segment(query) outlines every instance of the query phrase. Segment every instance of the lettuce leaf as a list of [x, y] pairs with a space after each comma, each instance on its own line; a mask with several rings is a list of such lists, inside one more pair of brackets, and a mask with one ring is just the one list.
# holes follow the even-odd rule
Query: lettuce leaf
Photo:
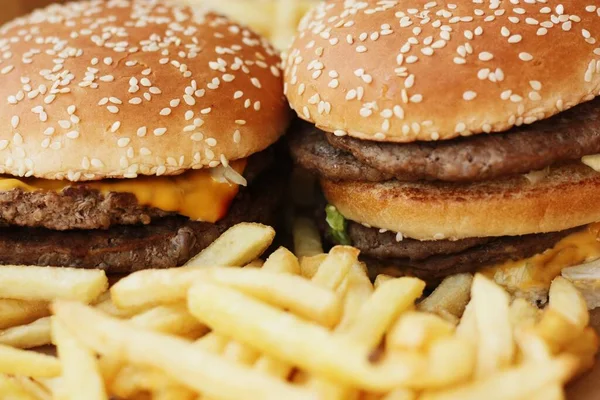
[[327, 205], [325, 209], [326, 213], [326, 221], [329, 227], [329, 233], [333, 239], [337, 244], [344, 245], [352, 245], [351, 240], [346, 230], [347, 226], [347, 222], [344, 216], [339, 212], [335, 206], [331, 205]]

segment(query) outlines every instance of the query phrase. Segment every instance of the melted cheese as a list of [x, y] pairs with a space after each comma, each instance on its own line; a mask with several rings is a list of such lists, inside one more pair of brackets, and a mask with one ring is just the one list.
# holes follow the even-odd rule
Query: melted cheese
[[[29, 192], [39, 190], [48, 190], [61, 191], [67, 187], [82, 186], [97, 190], [105, 195], [111, 192], [134, 194], [139, 204], [143, 206], [154, 207], [169, 212], [175, 212], [194, 220], [214, 223], [223, 218], [227, 213], [231, 203], [239, 191], [239, 185], [219, 180], [213, 177], [210, 170], [200, 169], [187, 172], [179, 176], [141, 177], [133, 179], [114, 179], [76, 183], [64, 181], [58, 181], [30, 178], [19, 179], [11, 177], [0, 177], [0, 190], [5, 191], [19, 188]], [[246, 160], [239, 160], [231, 163], [231, 167], [241, 175], [247, 164]]]
[[485, 269], [482, 272], [512, 292], [524, 294], [537, 292], [542, 293], [548, 289], [552, 280], [561, 274], [561, 271], [565, 268], [595, 260], [600, 258], [600, 222], [588, 226], [585, 230], [569, 235], [557, 243], [554, 247], [527, 259], [508, 262]]

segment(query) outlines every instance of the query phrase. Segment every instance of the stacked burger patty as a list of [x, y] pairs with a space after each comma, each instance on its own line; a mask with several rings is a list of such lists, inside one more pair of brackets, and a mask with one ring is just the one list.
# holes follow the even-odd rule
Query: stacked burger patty
[[[390, 1], [323, 3], [304, 19], [300, 32], [289, 52], [286, 68], [286, 95], [301, 119], [309, 121], [291, 135], [290, 146], [295, 162], [317, 175], [330, 206], [328, 220], [338, 218], [338, 224], [323, 224], [334, 242], [348, 242], [359, 248], [372, 269], [395, 274], [412, 274], [432, 280], [451, 274], [524, 259], [553, 247], [558, 242], [600, 220], [600, 174], [581, 162], [582, 157], [600, 153], [600, 103], [594, 99], [600, 89], [600, 11], [583, 0], [563, 5], [556, 2], [514, 5], [499, 1], [482, 4], [461, 0], [452, 4]], [[344, 230], [343, 234], [331, 234], [332, 229]]]

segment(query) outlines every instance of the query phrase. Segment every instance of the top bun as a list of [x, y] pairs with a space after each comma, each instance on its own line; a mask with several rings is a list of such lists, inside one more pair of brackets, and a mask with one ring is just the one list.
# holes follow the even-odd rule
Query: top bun
[[600, 92], [600, 7], [590, 0], [555, 1], [457, 0], [449, 3], [438, 1], [403, 0], [399, 1], [324, 1], [305, 17], [287, 58], [285, 71], [286, 93], [292, 106], [300, 116], [329, 132], [377, 141], [404, 142], [450, 139], [462, 135], [504, 131], [516, 125], [533, 123], [595, 97]]
[[108, 2], [96, 0], [54, 5], [0, 27], [0, 97], [4, 102], [0, 112], [0, 173], [77, 181], [111, 178], [132, 178], [138, 175], [172, 175], [194, 168], [212, 167], [259, 152], [278, 140], [289, 123], [289, 109], [283, 95], [279, 55], [264, 39], [224, 17], [196, 8], [185, 7], [168, 0], [125, 0]]

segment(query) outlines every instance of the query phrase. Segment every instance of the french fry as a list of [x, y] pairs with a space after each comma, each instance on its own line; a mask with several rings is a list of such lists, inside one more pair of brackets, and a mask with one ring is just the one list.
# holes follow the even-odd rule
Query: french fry
[[546, 362], [552, 358], [552, 353], [548, 344], [543, 338], [536, 334], [534, 330], [526, 328], [522, 329], [518, 329], [515, 333], [515, 340], [519, 349], [521, 357], [526, 363], [528, 361], [533, 362]]
[[91, 308], [78, 303], [61, 301], [53, 305], [55, 315], [84, 343], [96, 352], [104, 354], [120, 350], [123, 357], [133, 363], [161, 370], [173, 379], [190, 388], [214, 398], [237, 400], [241, 398], [257, 398], [269, 400], [290, 399], [314, 399], [313, 394], [306, 389], [294, 386], [225, 360], [200, 349], [197, 345], [178, 338], [144, 330], [122, 321], [105, 315]]
[[60, 320], [53, 318], [52, 323], [52, 339], [57, 348], [58, 355], [62, 366], [62, 376], [65, 387], [65, 391], [68, 399], [76, 399], [105, 400], [108, 398], [99, 369], [95, 354], [87, 348], [82, 345], [64, 326]]
[[15, 327], [0, 331], [0, 344], [22, 349], [28, 349], [43, 346], [51, 343], [51, 334], [50, 323], [51, 317], [43, 317], [27, 325], [15, 326]]
[[392, 364], [374, 366], [368, 362], [369, 348], [361, 345], [349, 338], [341, 336], [333, 337], [328, 330], [316, 324], [304, 321], [293, 315], [271, 307], [254, 299], [226, 287], [208, 282], [198, 282], [189, 290], [188, 305], [191, 312], [214, 329], [244, 343], [251, 344], [262, 352], [299, 366], [311, 373], [319, 374], [328, 379], [342, 382], [349, 386], [354, 386], [373, 391], [384, 391], [403, 384], [417, 372], [421, 359], [415, 355], [409, 354]]
[[111, 393], [113, 393], [121, 398], [131, 398], [144, 393], [152, 393], [152, 398], [168, 396], [177, 393], [181, 399], [194, 398], [194, 392], [182, 386], [175, 382], [159, 370], [152, 368], [128, 365], [120, 369], [110, 386]]
[[31, 301], [8, 299], [0, 299], [0, 329], [4, 329], [30, 323], [40, 318], [50, 315], [50, 312], [48, 303], [44, 301]]
[[417, 305], [418, 310], [439, 314], [444, 319], [449, 314], [459, 318], [461, 317], [470, 298], [470, 294], [473, 277], [471, 274], [457, 274], [445, 278], [439, 286], [434, 291], [434, 292]]
[[60, 362], [57, 358], [36, 352], [17, 349], [0, 344], [0, 374], [21, 375], [32, 377], [54, 377], [60, 375], [61, 371], [61, 366]]
[[541, 316], [541, 311], [535, 306], [527, 300], [521, 298], [517, 298], [511, 303], [509, 311], [511, 324], [515, 330], [533, 326], [538, 323]]
[[52, 400], [52, 396], [50, 392], [46, 388], [40, 384], [27, 377], [21, 376], [15, 376], [11, 378], [18, 383], [27, 393], [32, 395], [37, 400]]
[[315, 256], [323, 253], [323, 249], [321, 241], [321, 237], [318, 228], [312, 219], [301, 217], [299, 217], [294, 220], [293, 227], [294, 253], [299, 258]]
[[455, 326], [451, 323], [434, 314], [414, 311], [408, 311], [402, 315], [391, 328], [386, 337], [386, 345], [391, 349], [427, 349], [429, 345], [439, 339], [452, 336], [455, 330]]
[[477, 274], [474, 278], [472, 288], [472, 298], [478, 335], [478, 358], [476, 375], [480, 378], [510, 365], [515, 353], [515, 347], [509, 313], [509, 295], [505, 290], [481, 274]]
[[145, 308], [185, 301], [186, 291], [194, 281], [199, 280], [206, 279], [208, 272], [208, 268], [197, 269], [193, 268], [173, 268], [175, 269], [153, 270], [145, 270], [134, 273], [115, 284], [111, 289], [112, 300], [117, 307], [124, 309], [130, 308], [135, 309]]
[[552, 353], [556, 353], [565, 345], [575, 340], [582, 332], [573, 324], [560, 312], [548, 306], [544, 311], [539, 322], [535, 325], [534, 330], [550, 347]]
[[13, 400], [39, 400], [32, 394], [27, 392], [25, 388], [19, 384], [19, 382], [5, 375], [0, 374], [0, 398], [4, 399]]
[[235, 269], [215, 268], [210, 271], [209, 279], [217, 283], [225, 285], [278, 307], [288, 309], [296, 314], [325, 326], [330, 327], [338, 323], [341, 314], [341, 299], [334, 292], [301, 277], [285, 273], [272, 272], [267, 270], [245, 269]]
[[184, 304], [171, 304], [173, 305], [158, 306], [135, 316], [130, 319], [131, 323], [137, 326], [154, 331], [176, 335], [190, 335], [188, 334], [200, 335], [207, 332], [208, 328], [202, 324], [192, 315], [188, 311]]
[[590, 369], [594, 366], [597, 353], [599, 349], [599, 342], [598, 335], [592, 327], [586, 327], [582, 333], [574, 340], [566, 344], [563, 350], [566, 353], [571, 354], [579, 359], [579, 367], [575, 375], [579, 375]]
[[210, 332], [197, 340], [194, 344], [194, 346], [211, 353], [218, 354], [222, 353], [227, 345], [230, 339], [221, 335], [217, 334], [213, 331], [214, 332]]
[[524, 397], [518, 400], [565, 400], [565, 394], [563, 389], [560, 383], [555, 383], [539, 389], [539, 390]]
[[110, 295], [109, 291], [101, 295], [98, 300], [94, 305], [94, 307], [112, 316], [120, 318], [130, 318], [146, 310], [146, 308], [134, 309], [136, 308], [120, 308], [115, 305]]
[[311, 280], [315, 283], [324, 287], [335, 289], [340, 285], [350, 270], [353, 264], [357, 263], [358, 260], [359, 250], [355, 248], [347, 246], [334, 246], [320, 266], [318, 270]]
[[264, 264], [264, 261], [261, 259], [257, 259], [253, 261], [252, 261], [244, 266], [244, 268], [262, 268]]
[[355, 263], [351, 268], [346, 280], [348, 282], [344, 300], [344, 307], [342, 319], [336, 329], [340, 330], [344, 330], [356, 324], [356, 320], [362, 305], [366, 303], [371, 296], [374, 290], [374, 288], [365, 271], [359, 264]]
[[394, 279], [394, 277], [387, 275], [383, 274], [379, 274], [376, 278], [374, 284], [375, 289], [376, 289], [382, 284], [392, 279]]
[[251, 223], [242, 223], [233, 227], [228, 230], [203, 251], [185, 264], [186, 267], [221, 266], [242, 266], [253, 261], [262, 255], [272, 243], [275, 236], [275, 231], [270, 227], [264, 225]]
[[381, 400], [416, 400], [417, 398], [417, 394], [413, 391], [408, 389], [400, 388], [401, 389], [396, 389], [381, 397]]
[[280, 247], [268, 257], [263, 266], [264, 270], [275, 272], [287, 273], [295, 275], [300, 275], [301, 271], [299, 261], [297, 257], [287, 249]]
[[75, 300], [90, 303], [108, 289], [108, 281], [104, 270], [99, 270], [68, 268], [40, 267], [25, 266], [1, 266], [0, 271], [0, 298], [40, 301], [51, 301], [57, 299]]
[[465, 339], [454, 336], [441, 338], [431, 344], [428, 352], [427, 369], [426, 373], [422, 374], [406, 385], [413, 389], [431, 389], [455, 386], [466, 381], [471, 378], [476, 366], [476, 357], [475, 346]]
[[319, 254], [317, 255], [308, 257], [304, 257], [300, 258], [300, 262], [301, 274], [304, 277], [308, 279], [312, 279], [319, 269], [321, 265], [328, 255], [326, 254]]
[[590, 318], [586, 302], [583, 296], [570, 281], [562, 277], [557, 277], [552, 282], [549, 292], [549, 307], [559, 312], [574, 325], [577, 330], [581, 332], [589, 323]]
[[437, 391], [426, 392], [418, 399], [423, 400], [479, 400], [483, 399], [490, 400], [529, 399], [531, 395], [544, 388], [557, 383], [563, 383], [576, 367], [576, 360], [571, 357], [564, 356], [544, 363], [527, 363], [488, 375], [482, 379], [448, 389]]
[[[336, 335], [342, 335], [372, 350], [380, 343], [389, 326], [397, 319], [398, 315], [414, 305], [416, 299], [420, 297], [425, 287], [425, 282], [415, 278], [399, 278], [382, 281], [371, 296], [360, 308], [355, 317], [352, 325], [336, 329]], [[323, 379], [315, 379], [312, 383], [319, 393], [324, 394], [326, 398], [343, 400], [352, 397], [352, 389]]]

